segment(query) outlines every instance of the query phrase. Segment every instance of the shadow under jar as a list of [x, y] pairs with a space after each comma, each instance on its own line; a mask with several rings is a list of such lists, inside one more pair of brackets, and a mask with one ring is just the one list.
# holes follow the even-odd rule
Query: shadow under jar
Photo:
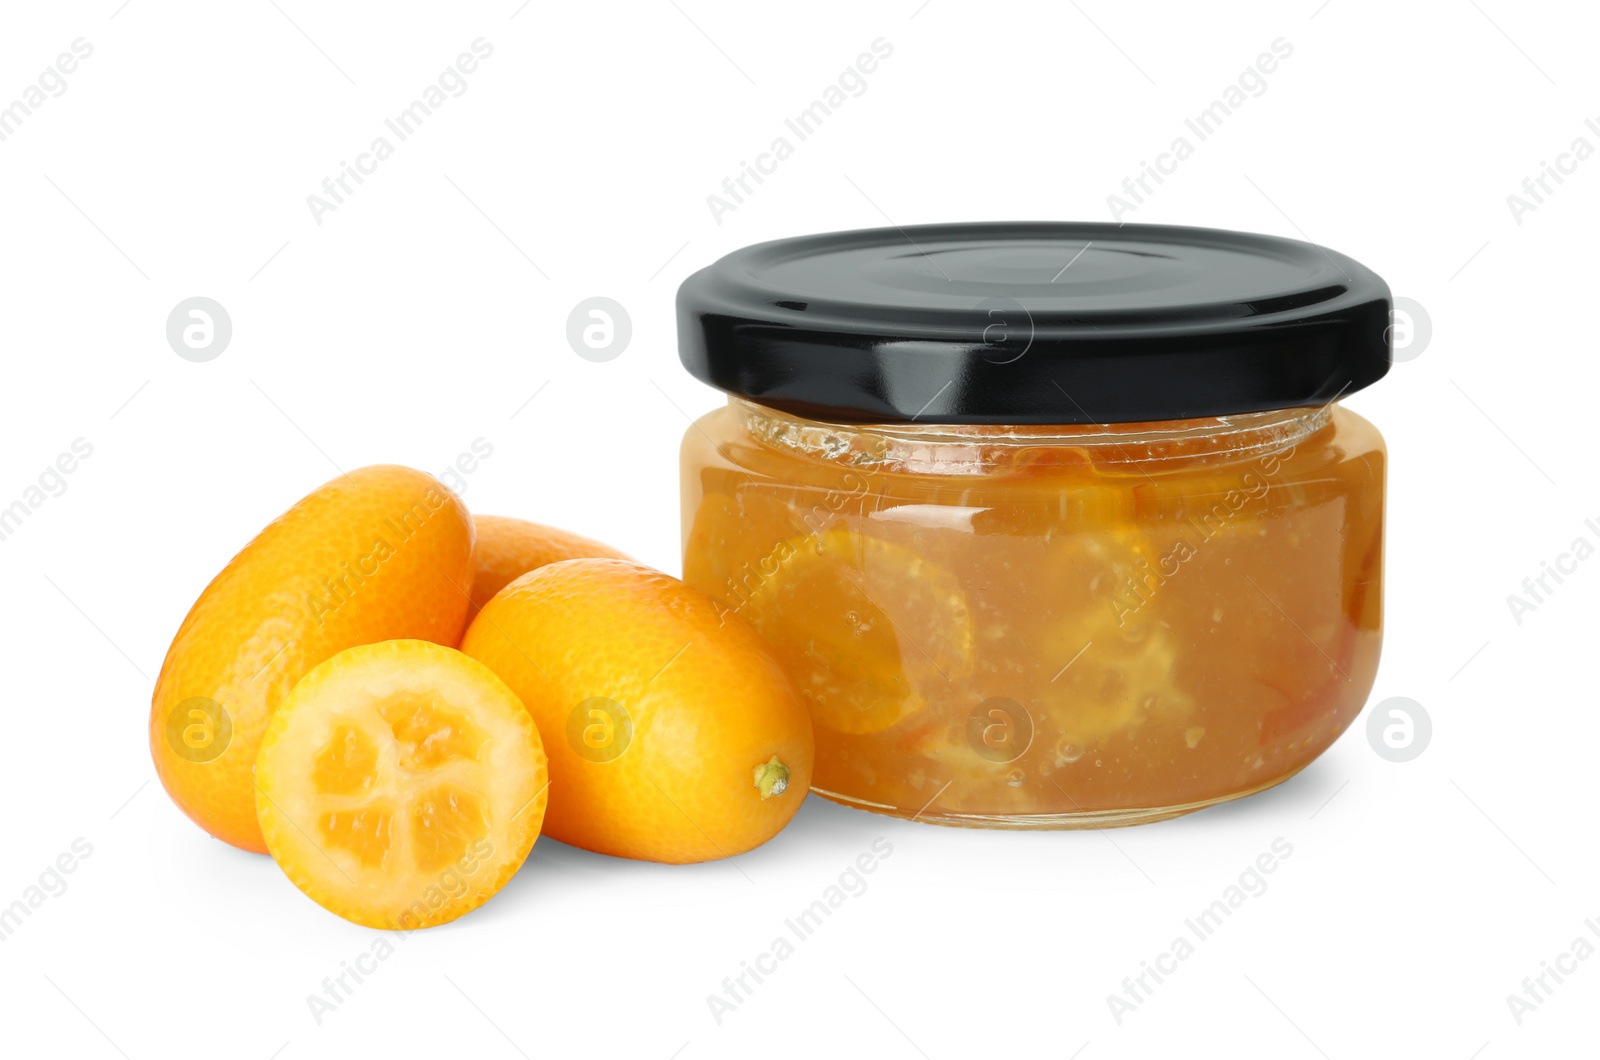
[[727, 406], [697, 420], [682, 442], [684, 578], [748, 620], [774, 647], [815, 721], [815, 791], [845, 804], [929, 822], [1000, 827], [1091, 827], [1159, 820], [1280, 784], [1318, 756], [1357, 716], [1373, 683], [1380, 650], [1385, 447], [1377, 429], [1336, 402], [1388, 371], [1390, 293], [1380, 278], [1348, 257], [1309, 244], [1256, 235], [1171, 227], [1007, 223], [850, 232], [769, 242], [733, 253], [687, 279], [678, 295], [680, 354], [692, 374], [731, 393]]

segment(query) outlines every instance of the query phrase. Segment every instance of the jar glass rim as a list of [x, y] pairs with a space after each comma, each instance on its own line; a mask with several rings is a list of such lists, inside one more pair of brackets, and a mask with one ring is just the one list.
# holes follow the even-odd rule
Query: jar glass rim
[[950, 474], [975, 473], [1017, 461], [1020, 450], [1051, 448], [1092, 450], [1096, 465], [1153, 469], [1171, 460], [1222, 459], [1235, 460], [1288, 451], [1329, 424], [1338, 402], [1257, 412], [1162, 421], [1104, 424], [1036, 424], [1002, 425], [943, 423], [836, 423], [810, 419], [736, 395], [728, 395], [728, 403], [755, 438], [771, 446], [855, 465], [898, 466], [906, 470]]

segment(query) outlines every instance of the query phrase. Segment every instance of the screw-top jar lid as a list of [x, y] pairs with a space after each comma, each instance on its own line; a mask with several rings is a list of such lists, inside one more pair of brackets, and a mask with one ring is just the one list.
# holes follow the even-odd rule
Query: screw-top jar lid
[[1382, 278], [1345, 255], [1305, 242], [1261, 235], [1171, 226], [1010, 222], [860, 230], [771, 241], [735, 251], [686, 279], [677, 295], [680, 357], [692, 374], [715, 387], [794, 414], [823, 421], [1027, 424], [1137, 422], [1226, 415], [1331, 402], [1382, 377], [1390, 367], [1390, 292]]

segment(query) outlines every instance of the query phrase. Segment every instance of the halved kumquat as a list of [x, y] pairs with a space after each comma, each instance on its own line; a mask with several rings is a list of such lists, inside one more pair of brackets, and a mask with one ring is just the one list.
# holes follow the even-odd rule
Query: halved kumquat
[[521, 866], [539, 834], [546, 807], [548, 776], [541, 737], [518, 697], [485, 666], [451, 648], [414, 639], [351, 647], [312, 669], [280, 705], [262, 742], [255, 769], [256, 809], [267, 847], [284, 872], [307, 896], [347, 920], [378, 929], [409, 929], [445, 923], [473, 910], [493, 896]]

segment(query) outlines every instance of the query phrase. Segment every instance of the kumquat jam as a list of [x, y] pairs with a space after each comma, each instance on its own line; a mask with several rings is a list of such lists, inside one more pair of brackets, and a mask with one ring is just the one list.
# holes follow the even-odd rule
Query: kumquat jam
[[684, 578], [751, 622], [777, 652], [815, 724], [814, 791], [846, 804], [923, 821], [999, 827], [1086, 827], [1154, 821], [1269, 788], [1301, 770], [1351, 725], [1372, 686], [1380, 652], [1385, 446], [1376, 429], [1337, 401], [1388, 370], [1388, 288], [1352, 259], [1299, 242], [1196, 229], [1012, 223], [895, 229], [786, 240], [741, 250], [690, 278], [679, 295], [680, 341], [688, 368], [732, 396], [688, 431], [682, 445]]

